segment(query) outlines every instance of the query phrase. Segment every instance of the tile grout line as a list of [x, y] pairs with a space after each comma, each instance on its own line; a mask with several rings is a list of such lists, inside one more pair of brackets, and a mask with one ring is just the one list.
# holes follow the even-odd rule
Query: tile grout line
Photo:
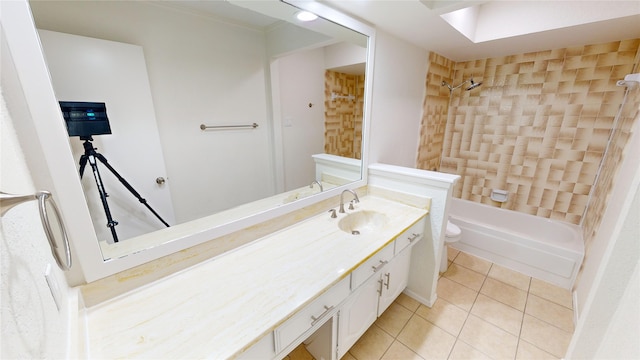
[[[471, 311], [478, 297], [480, 292], [470, 288], [467, 286], [447, 277], [447, 279], [468, 289], [473, 290], [476, 294], [473, 302], [471, 306], [468, 310], [463, 309], [457, 305], [452, 303], [455, 306], [465, 311], [466, 315], [465, 319], [461, 326], [460, 330], [456, 336], [453, 346], [449, 352], [447, 359], [450, 358], [456, 345], [459, 341], [464, 343], [469, 346], [478, 351], [481, 351], [460, 339], [460, 335], [471, 314]], [[448, 263], [447, 269], [445, 272], [449, 270], [449, 267], [454, 264], [457, 257], [463, 252], [459, 251], [452, 259], [450, 264]], [[444, 277], [444, 272], [443, 274], [439, 277]], [[485, 275], [485, 279], [483, 282], [487, 280]], [[490, 267], [490, 270], [493, 265], [493, 263]], [[467, 267], [460, 265], [465, 268]], [[468, 270], [475, 271], [470, 269]]]
[[[525, 304], [525, 308], [523, 311], [523, 323], [525, 314], [559, 330], [569, 334], [573, 334], [575, 330], [571, 331], [567, 331], [560, 327], [556, 325], [538, 317], [532, 314], [528, 314], [526, 311], [527, 306], [529, 302], [529, 296], [531, 295], [556, 305], [560, 306], [573, 312], [573, 309], [570, 309], [563, 305], [551, 300], [530, 292], [532, 286], [533, 278], [531, 278], [529, 288], [527, 292], [527, 300]], [[542, 350], [546, 351], [547, 350], [541, 349]]]
[[[480, 290], [486, 281], [489, 272], [493, 266], [493, 262], [487, 272], [481, 285], [480, 284], [480, 289], [476, 293], [476, 295], [469, 311], [466, 311], [466, 315], [465, 320], [462, 325], [456, 337], [454, 344], [449, 353], [446, 359], [450, 358], [456, 345], [459, 341], [487, 356], [489, 356], [480, 350], [467, 343], [460, 339], [460, 336], [470, 316], [472, 315], [471, 312], [480, 294]], [[460, 254], [460, 251], [454, 259]], [[473, 271], [475, 270], [469, 269]], [[453, 260], [452, 263], [453, 265]]]
[[[387, 347], [378, 360], [381, 360], [384, 356], [389, 350], [393, 344], [396, 340], [396, 337], [394, 337], [390, 334], [380, 327], [374, 322], [375, 323], [371, 325], [374, 326], [375, 326], [382, 331], [392, 337], [392, 340], [388, 347]], [[405, 325], [406, 327], [406, 324]], [[403, 327], [404, 329], [404, 326]], [[354, 357], [355, 359], [355, 356]]]
[[[543, 300], [550, 302], [554, 304], [562, 307], [573, 312], [574, 310], [556, 301], [542, 296], [542, 294], [539, 294], [531, 293], [531, 295], [535, 296]], [[569, 291], [568, 289], [567, 291]]]
[[[525, 314], [547, 325], [569, 334], [573, 333], [545, 320], [526, 312], [527, 306], [529, 302], [529, 296], [532, 295], [556, 305], [560, 306], [568, 310], [574, 311], [573, 310], [557, 302], [531, 292], [531, 290], [533, 283], [533, 277], [529, 277], [526, 291], [508, 283], [503, 282], [499, 279], [491, 277], [491, 279], [499, 282], [504, 285], [512, 287], [526, 293], [525, 305], [523, 311], [490, 296], [485, 294], [482, 294], [489, 298], [507, 306], [520, 312], [522, 312], [520, 327], [517, 338], [518, 342], [516, 346], [516, 352], [514, 356], [517, 356], [517, 352], [519, 348], [520, 340], [527, 342], [536, 348], [546, 353], [550, 353], [548, 351], [521, 338]], [[491, 262], [491, 265], [480, 288], [477, 292], [477, 294], [471, 309], [469, 311], [462, 328], [471, 314], [472, 316], [471, 310], [475, 304], [479, 295], [481, 294], [482, 286], [484, 286], [486, 279], [490, 277], [489, 273], [495, 264]], [[455, 263], [455, 259], [459, 256], [459, 252], [451, 263], [477, 273], [483, 274], [460, 263]], [[475, 290], [450, 278], [446, 277], [447, 279], [467, 288], [474, 291]], [[484, 354], [483, 352], [476, 348], [465, 342], [468, 345]], [[499, 326], [492, 324], [505, 331], [507, 331]], [[459, 340], [456, 336], [456, 343]], [[455, 303], [451, 305], [457, 306]]]
[[[448, 360], [451, 356], [456, 345], [459, 341], [464, 343], [465, 342], [460, 339], [460, 336], [464, 328], [464, 327], [468, 320], [470, 315], [471, 315], [471, 309], [468, 311], [466, 311], [466, 315], [465, 319], [460, 328], [460, 330], [456, 336], [454, 343], [447, 357]], [[473, 348], [470, 344], [466, 344], [469, 346]], [[476, 294], [476, 300], [477, 298], [478, 294], [477, 296]], [[474, 305], [475, 303], [475, 298], [474, 300]], [[480, 351], [477, 349], [476, 349], [476, 350]]]
[[[378, 360], [382, 359], [384, 356], [389, 350], [393, 344], [396, 341], [401, 344], [408, 349], [417, 356], [422, 359], [424, 359], [423, 357], [418, 354], [406, 344], [399, 340], [398, 337], [402, 331], [406, 327], [409, 322], [411, 318], [409, 318], [398, 334], [398, 336], [394, 337], [392, 342], [390, 346], [389, 346]], [[412, 314], [412, 317], [417, 314], [413, 313], [415, 314]]]
[[[487, 297], [522, 313], [522, 317], [520, 323], [520, 328], [517, 337], [517, 342], [515, 351], [514, 356], [514, 360], [517, 356], [517, 351], [518, 351], [521, 338], [522, 331], [522, 327], [524, 323], [524, 316], [527, 315], [526, 311], [526, 307], [528, 302], [529, 294], [536, 295], [530, 292], [532, 284], [532, 277], [529, 277], [527, 286], [525, 304], [525, 308], [522, 310], [515, 308], [514, 307], [490, 296], [486, 295]], [[463, 329], [469, 317], [469, 316], [473, 315], [471, 311], [475, 305], [483, 287], [487, 279], [491, 270], [495, 264], [491, 263], [487, 274], [482, 274], [484, 275], [484, 279], [478, 291], [475, 299], [471, 309], [467, 313], [467, 317], [464, 322], [462, 327]], [[512, 287], [521, 291], [526, 291], [507, 283], [501, 281], [501, 280], [491, 277], [491, 279], [499, 282], [504, 285]], [[462, 340], [460, 340], [458, 335], [454, 344], [460, 341], [486, 355], [489, 356], [489, 355], [467, 343]], [[564, 330], [556, 326], [536, 317], [532, 315], [528, 314], [533, 317], [560, 330]], [[456, 263], [457, 265], [478, 273], [476, 270], [467, 267], [462, 264]], [[562, 305], [550, 300], [540, 297], [543, 299], [558, 305], [562, 306]], [[465, 285], [459, 283], [452, 279], [446, 278], [455, 282], [460, 285], [469, 288]], [[504, 331], [506, 330], [495, 324], [489, 323], [495, 326]], [[547, 351], [531, 344], [542, 351], [547, 352]], [[474, 291], [474, 289], [468, 288]], [[452, 265], [454, 262], [452, 260]], [[452, 305], [456, 306], [455, 304]]]
[[[405, 306], [399, 303], [397, 304], [410, 311], [411, 311], [411, 315], [404, 324], [396, 336], [393, 336], [393, 340], [387, 349], [383, 352], [381, 357], [379, 358], [382, 359], [387, 352], [391, 349], [391, 345], [393, 345], [393, 343], [397, 341], [408, 349], [415, 354], [421, 357], [420, 355], [416, 354], [416, 352], [405, 344], [402, 341], [398, 340], [398, 337], [407, 326], [411, 320], [416, 314], [416, 313], [420, 307], [421, 304], [417, 306], [415, 310], [412, 311]], [[381, 328], [383, 332], [385, 330]], [[375, 321], [373, 324], [375, 325]], [[392, 334], [386, 333], [390, 335]]]
[[[395, 300], [394, 299], [394, 303], [395, 303], [410, 312], [411, 312], [411, 315], [407, 321], [402, 327], [399, 331], [397, 335], [395, 336], [391, 334], [384, 329], [377, 325], [375, 321], [371, 326], [375, 326], [386, 334], [392, 337], [392, 341], [390, 345], [385, 350], [382, 354], [379, 360], [383, 358], [384, 356], [389, 350], [395, 341], [397, 341], [401, 344], [406, 347], [421, 358], [423, 358], [405, 344], [398, 340], [398, 336], [400, 335], [407, 325], [412, 317], [415, 316], [421, 304], [418, 305], [415, 310], [412, 310], [403, 305]], [[359, 360], [356, 356], [351, 353], [349, 348], [348, 352], [354, 359]]]
[[[529, 316], [538, 320], [548, 325], [556, 328], [562, 331], [567, 332], [562, 329], [544, 320], [532, 315], [527, 313], [526, 311], [529, 301], [529, 295], [538, 296], [530, 292], [533, 280], [531, 277], [529, 284], [527, 292], [527, 300], [525, 303], [525, 307], [523, 311], [523, 318], [519, 335], [517, 348], [519, 348], [521, 340], [526, 342], [537, 349], [555, 357], [557, 356], [553, 354], [547, 350], [542, 348], [537, 345], [521, 338], [524, 321], [524, 316], [529, 315]], [[555, 303], [555, 302], [549, 300], [550, 302]], [[517, 351], [516, 354], [517, 356]]]
[[518, 358], [517, 357], [518, 351], [520, 348], [520, 343], [522, 339], [522, 332], [524, 324], [524, 317], [526, 314], [526, 310], [528, 303], [529, 296], [532, 282], [532, 278], [530, 276], [529, 281], [529, 283], [527, 289], [527, 294], [524, 307], [522, 311], [522, 315], [519, 332], [518, 333], [518, 340], [516, 346], [516, 351], [514, 355], [514, 359]]
[[[398, 335], [394, 337], [394, 342], [397, 341], [408, 349], [419, 357], [419, 358], [424, 359], [423, 357], [418, 354], [411, 348], [409, 346], [398, 339], [399, 336], [409, 323], [411, 319], [415, 316], [419, 316], [417, 313], [418, 309], [424, 304], [419, 303], [415, 310], [413, 310], [411, 315], [407, 321], [405, 323], [402, 328], [398, 333]], [[383, 353], [382, 358], [386, 354], [391, 346]], [[404, 307], [404, 306], [400, 304], [400, 305]]]

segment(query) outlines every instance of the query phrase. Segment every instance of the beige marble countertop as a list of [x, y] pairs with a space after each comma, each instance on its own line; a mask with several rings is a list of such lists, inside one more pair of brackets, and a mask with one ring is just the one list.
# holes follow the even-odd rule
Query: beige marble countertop
[[210, 260], [90, 308], [86, 312], [86, 338], [89, 358], [204, 358], [227, 359], [238, 355], [344, 277], [359, 265], [427, 214], [426, 210], [370, 195], [363, 198], [353, 211], [374, 210], [387, 214], [389, 221], [380, 231], [371, 234], [356, 236], [341, 231], [337, 225], [344, 213], [334, 220], [325, 212]]

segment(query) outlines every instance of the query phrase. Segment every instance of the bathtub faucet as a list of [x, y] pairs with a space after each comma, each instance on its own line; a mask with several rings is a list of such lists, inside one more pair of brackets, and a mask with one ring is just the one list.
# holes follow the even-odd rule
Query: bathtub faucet
[[313, 188], [313, 185], [316, 184], [319, 186], [320, 190], [320, 192], [323, 192], [323, 187], [321, 183], [317, 180], [315, 180], [310, 184], [309, 188]]
[[345, 192], [349, 192], [349, 193], [353, 194], [355, 203], [359, 203], [359, 199], [357, 194], [355, 191], [348, 189], [345, 190], [344, 189], [340, 196], [340, 203], [339, 212], [341, 213], [345, 213], [344, 206], [344, 202], [343, 197]]

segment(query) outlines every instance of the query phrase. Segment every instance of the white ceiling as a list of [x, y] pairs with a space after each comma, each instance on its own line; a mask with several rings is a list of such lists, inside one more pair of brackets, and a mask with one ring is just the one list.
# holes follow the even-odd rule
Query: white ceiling
[[[602, 43], [640, 37], [640, 0], [556, 0], [550, 1], [528, 0], [494, 0], [490, 1], [470, 0], [317, 0], [327, 5], [342, 11], [398, 38], [430, 51], [438, 53], [454, 61], [463, 61], [531, 52], [551, 49]], [[278, 20], [271, 17], [263, 17], [242, 7], [252, 3], [265, 4], [268, 0], [191, 0], [167, 1], [163, 0], [152, 2], [222, 18], [258, 28], [266, 28]], [[440, 16], [461, 9], [470, 9], [472, 18], [459, 21], [465, 27], [465, 31], [474, 42], [453, 27]]]
[[[326, 4], [371, 24], [389, 34], [425, 49], [436, 52], [454, 61], [464, 61], [580, 45], [595, 44], [623, 39], [640, 38], [640, 1], [583, 1], [574, 0], [538, 1], [530, 0], [508, 1], [433, 0], [321, 0]], [[477, 6], [474, 10], [475, 18], [467, 21], [478, 42], [474, 43], [451, 26], [439, 15], [471, 6]]]

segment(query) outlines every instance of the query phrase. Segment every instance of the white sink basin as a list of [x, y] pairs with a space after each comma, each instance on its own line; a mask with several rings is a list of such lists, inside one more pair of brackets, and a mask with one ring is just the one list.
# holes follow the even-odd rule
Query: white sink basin
[[388, 223], [388, 217], [384, 214], [379, 212], [367, 210], [364, 210], [348, 214], [339, 221], [338, 225], [341, 230], [353, 235], [357, 235], [371, 233], [379, 231]]

